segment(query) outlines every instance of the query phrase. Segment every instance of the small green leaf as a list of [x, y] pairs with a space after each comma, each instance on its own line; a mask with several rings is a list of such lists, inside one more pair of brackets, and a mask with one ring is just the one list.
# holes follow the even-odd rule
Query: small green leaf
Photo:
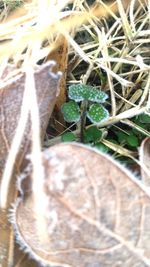
[[68, 142], [75, 141], [76, 140], [76, 136], [71, 132], [67, 132], [69, 133], [64, 133], [61, 137], [62, 141], [64, 142]]
[[121, 143], [126, 143], [126, 140], [128, 136], [126, 133], [119, 131], [117, 132], [116, 133], [118, 137], [118, 142]]
[[150, 116], [146, 114], [142, 113], [144, 114], [140, 114], [139, 117], [139, 121], [142, 123], [150, 123]]
[[126, 140], [127, 140], [128, 145], [130, 145], [132, 147], [138, 147], [139, 146], [139, 142], [137, 136], [133, 135], [129, 135]]
[[84, 85], [80, 84], [78, 85], [71, 85], [69, 88], [69, 92], [68, 94], [69, 98], [75, 100], [73, 101], [79, 102], [85, 100], [100, 103], [104, 103], [105, 101], [108, 97], [106, 93], [99, 90], [94, 87], [88, 85]]
[[71, 102], [64, 103], [61, 108], [61, 112], [63, 113], [64, 118], [66, 122], [78, 122], [80, 119], [80, 109], [77, 103], [73, 101], [69, 101]]
[[98, 143], [93, 147], [101, 151], [102, 152], [106, 153], [109, 152], [109, 148], [105, 145], [102, 143]]
[[92, 123], [97, 124], [107, 119], [108, 119], [109, 115], [108, 111], [101, 105], [97, 104], [92, 104], [89, 109], [88, 114], [87, 112], [87, 117], [89, 118]]
[[100, 140], [101, 136], [102, 136], [102, 132], [95, 126], [93, 126], [85, 130], [84, 135], [84, 142], [88, 143], [89, 142], [95, 142], [99, 140]]

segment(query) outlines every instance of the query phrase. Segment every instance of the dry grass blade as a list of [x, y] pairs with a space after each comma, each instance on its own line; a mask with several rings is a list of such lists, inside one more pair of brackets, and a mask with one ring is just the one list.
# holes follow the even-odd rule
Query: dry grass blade
[[[43, 7], [40, 12], [39, 8], [39, 13], [36, 11], [28, 15], [24, 16], [21, 18], [15, 19], [5, 24], [0, 25], [0, 33], [1, 31], [0, 37], [1, 43], [3, 40], [8, 41], [4, 44], [2, 43], [0, 47], [0, 60], [1, 60], [14, 54], [18, 53], [18, 48], [20, 54], [27, 47], [28, 43], [30, 43], [37, 40], [41, 42], [45, 39], [55, 36], [59, 33], [71, 32], [71, 30], [80, 26], [84, 23], [89, 23], [90, 19], [98, 17], [107, 16], [111, 13], [112, 14], [118, 9], [116, 4], [101, 5], [97, 5], [92, 8], [89, 12], [85, 11], [63, 12], [61, 14], [59, 4], [55, 8], [56, 14], [51, 17], [50, 19], [49, 15], [50, 7], [46, 9], [44, 15], [42, 14]], [[40, 23], [39, 17], [44, 17], [44, 23]], [[37, 26], [32, 26], [36, 24], [37, 22]], [[20, 30], [18, 29], [22, 26]]]
[[125, 148], [120, 145], [115, 144], [109, 141], [104, 139], [102, 142], [104, 144], [111, 149], [121, 155], [128, 157], [132, 159], [134, 159], [135, 156], [136, 158], [137, 153], [129, 150]]
[[[8, 221], [8, 210], [4, 210], [0, 209], [0, 266], [3, 267], [11, 267], [12, 265], [12, 260], [14, 256], [14, 232], [12, 226]], [[13, 184], [10, 185], [13, 186], [11, 193], [11, 197], [10, 195], [8, 201], [10, 201], [11, 204], [13, 200], [14, 202], [17, 195], [16, 189], [13, 189], [17, 187]]]
[[130, 40], [134, 39], [133, 38], [133, 35], [132, 30], [128, 21], [128, 19], [126, 13], [124, 9], [123, 4], [121, 0], [117, 0], [118, 8], [122, 21], [123, 26], [126, 38]]

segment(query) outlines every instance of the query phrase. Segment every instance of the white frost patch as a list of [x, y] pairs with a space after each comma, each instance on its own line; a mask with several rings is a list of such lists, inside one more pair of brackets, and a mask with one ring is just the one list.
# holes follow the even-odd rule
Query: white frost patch
[[70, 227], [73, 232], [79, 231], [80, 229], [78, 225], [72, 221], [71, 220]]
[[57, 225], [58, 221], [58, 216], [56, 210], [52, 210], [52, 211], [48, 213], [47, 218], [49, 220], [48, 233], [51, 234], [52, 234], [54, 230]]
[[92, 206], [90, 202], [85, 202], [79, 209], [80, 212], [85, 213], [89, 211], [91, 211], [89, 210], [93, 207]]
[[62, 164], [61, 163], [59, 158], [55, 157], [56, 158], [52, 158], [50, 163], [53, 168], [52, 168], [50, 177], [51, 180], [49, 185], [49, 189], [52, 190], [62, 190], [64, 189], [64, 185], [63, 181], [68, 179], [67, 175], [66, 174], [66, 166]]

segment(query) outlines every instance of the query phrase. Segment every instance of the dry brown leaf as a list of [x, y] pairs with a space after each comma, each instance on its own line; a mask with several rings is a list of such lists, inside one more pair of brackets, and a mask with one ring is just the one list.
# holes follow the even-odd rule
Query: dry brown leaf
[[[0, 126], [1, 124], [0, 133], [1, 146], [0, 157], [0, 177], [1, 177], [5, 159], [6, 159], [9, 151], [10, 145], [13, 139], [19, 119], [23, 96], [25, 83], [25, 73], [21, 73], [4, 83], [0, 88], [0, 110], [1, 108], [0, 117]], [[58, 92], [59, 87], [58, 83], [59, 83], [60, 76], [51, 73], [51, 69], [53, 64], [49, 62], [41, 66], [37, 66], [37, 70], [35, 72], [35, 81], [40, 114], [41, 116], [41, 138], [43, 139], [46, 129], [49, 118], [53, 110], [56, 100], [56, 96]], [[25, 136], [24, 141], [26, 145], [27, 141], [31, 143], [29, 136], [29, 129], [28, 129]]]
[[[0, 184], [2, 181], [2, 177], [6, 161], [9, 151], [17, 126], [20, 115], [25, 83], [25, 73], [21, 73], [4, 83], [0, 88], [0, 143], [1, 147], [0, 152]], [[0, 209], [0, 267], [6, 267], [11, 266], [13, 257], [13, 243], [14, 241], [12, 228], [8, 222], [8, 210], [10, 209], [10, 205], [15, 201], [17, 195], [16, 184], [16, 177], [23, 169], [26, 165], [25, 157], [27, 153], [29, 153], [31, 147], [30, 126], [30, 121], [26, 128], [26, 132], [23, 139], [21, 150], [19, 151], [11, 181], [9, 185], [9, 189], [7, 201], [7, 206], [5, 210]], [[41, 139], [43, 139], [49, 119], [56, 101], [56, 95], [60, 76], [56, 74], [50, 72], [50, 67], [52, 67], [52, 63], [47, 63], [42, 66], [37, 66], [37, 70], [35, 72], [35, 80], [38, 100], [40, 116], [41, 124]]]
[[144, 183], [146, 186], [150, 186], [150, 138], [148, 137], [144, 139], [141, 145], [139, 153], [140, 157], [141, 169], [141, 173], [142, 179]]
[[30, 179], [31, 170], [21, 182], [21, 186], [25, 193], [16, 205], [15, 218], [13, 214], [13, 222], [15, 226], [17, 234], [17, 238], [22, 247], [34, 258], [40, 262], [50, 264], [50, 266], [73, 267], [79, 266], [82, 267], [146, 267], [150, 266], [150, 240], [149, 236], [150, 230], [150, 195], [144, 186], [125, 169], [110, 158], [104, 154], [100, 153], [85, 146], [73, 143], [75, 144], [63, 144], [57, 145], [43, 152], [43, 162], [45, 173], [45, 196], [48, 201], [45, 217], [47, 224], [47, 240], [43, 240], [38, 234], [36, 219], [33, 203], [34, 203], [30, 185], [31, 181]]
[[[54, 119], [56, 119], [56, 121], [55, 126], [59, 133], [60, 132], [64, 130], [63, 124], [64, 126], [65, 124], [64, 120], [60, 108], [61, 110], [61, 106], [66, 102], [66, 75], [67, 71], [68, 55], [68, 42], [66, 38], [62, 35], [58, 35], [58, 36], [54, 44], [55, 49], [48, 55], [47, 60], [54, 60], [56, 63], [55, 67], [53, 69], [54, 72], [62, 71], [62, 76], [60, 82], [60, 92], [57, 98], [54, 114]], [[59, 124], [56, 122], [59, 121]]]

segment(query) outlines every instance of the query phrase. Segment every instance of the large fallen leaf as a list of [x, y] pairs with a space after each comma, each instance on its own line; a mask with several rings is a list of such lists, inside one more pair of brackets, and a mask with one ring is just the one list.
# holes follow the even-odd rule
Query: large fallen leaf
[[[17, 126], [19, 120], [24, 91], [25, 85], [25, 73], [20, 73], [12, 78], [8, 78], [7, 74], [10, 75], [10, 69], [5, 71], [5, 77], [3, 81], [1, 79], [0, 96], [0, 184], [2, 181], [2, 177], [5, 165], [6, 160], [8, 156], [9, 151]], [[26, 132], [24, 135], [22, 144], [16, 160], [16, 165], [15, 165], [11, 181], [9, 185], [7, 204], [6, 209], [2, 210], [0, 207], [0, 267], [7, 267], [12, 265], [13, 259], [13, 247], [14, 241], [12, 228], [8, 221], [8, 211], [11, 205], [15, 200], [17, 196], [16, 183], [16, 177], [23, 169], [26, 165], [25, 157], [27, 153], [31, 150], [31, 142], [30, 127], [31, 122], [32, 121], [28, 120], [28, 124], [26, 128]], [[43, 139], [49, 119], [56, 101], [56, 97], [59, 81], [60, 76], [56, 74], [50, 72], [50, 68], [52, 67], [52, 63], [48, 63], [37, 67], [34, 74], [35, 78], [36, 90], [38, 101], [40, 117], [41, 127], [41, 139]]]
[[126, 170], [106, 155], [98, 152], [82, 145], [69, 143], [57, 145], [43, 152], [43, 164], [45, 172], [44, 190], [45, 198], [49, 201], [46, 207], [45, 218], [47, 225], [47, 240], [43, 239], [39, 234], [39, 229], [37, 229], [37, 218], [34, 211], [34, 197], [31, 188], [31, 169], [29, 168], [19, 183], [23, 191], [22, 196], [18, 201], [12, 218], [19, 244], [34, 258], [42, 263], [50, 264], [50, 266], [73, 267], [79, 266], [82, 267], [146, 267], [150, 266], [150, 195], [144, 186]]

